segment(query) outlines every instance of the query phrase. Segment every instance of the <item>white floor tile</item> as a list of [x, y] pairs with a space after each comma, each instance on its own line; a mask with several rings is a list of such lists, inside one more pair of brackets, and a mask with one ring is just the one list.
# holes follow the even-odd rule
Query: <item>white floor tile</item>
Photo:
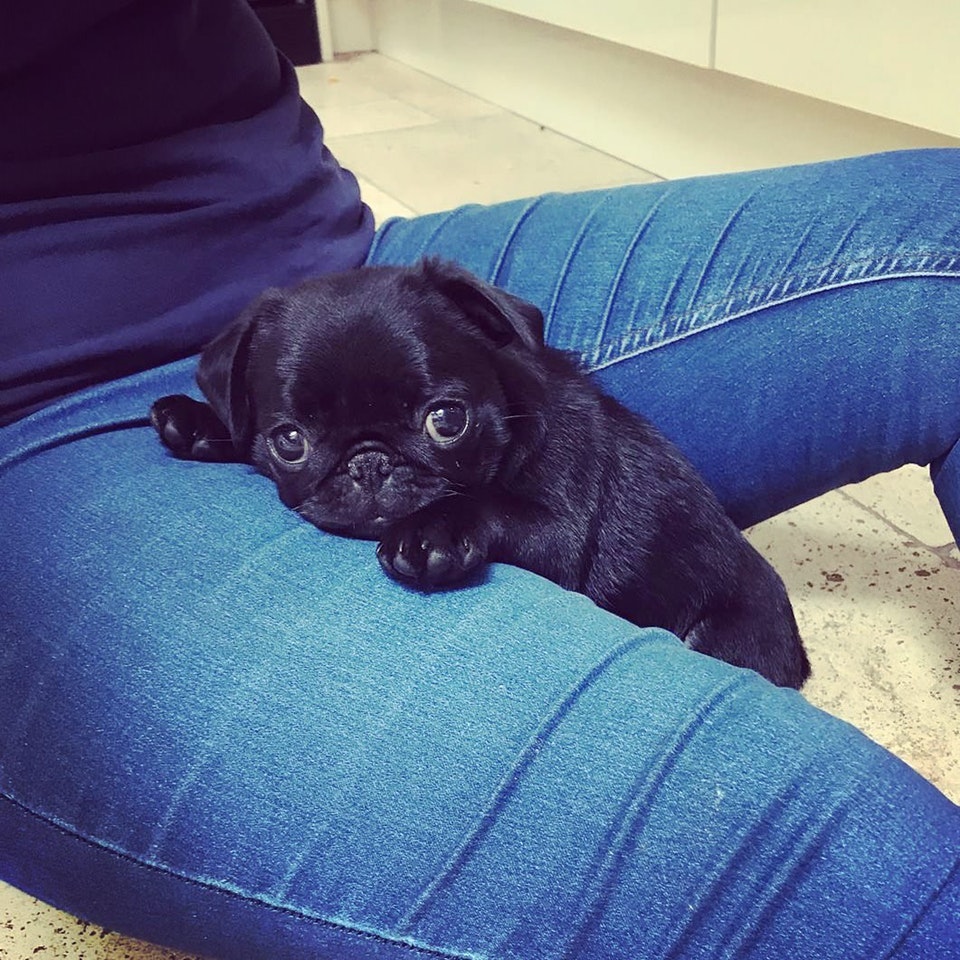
[[813, 666], [813, 676], [803, 692], [812, 703], [848, 721], [899, 756], [960, 803], [960, 655], [956, 644], [960, 631], [960, 570], [943, 562], [938, 555], [910, 540], [839, 492], [833, 492], [754, 527], [747, 536], [776, 567], [786, 583]]
[[939, 506], [927, 468], [914, 465], [907, 465], [896, 471], [878, 475], [860, 483], [844, 487], [843, 491], [858, 502], [868, 507], [890, 523], [905, 531], [920, 542], [931, 547], [941, 547], [954, 542], [953, 535]]
[[326, 110], [332, 107], [343, 107], [376, 101], [388, 96], [382, 88], [358, 81], [345, 82], [338, 71], [330, 68], [335, 65], [319, 65], [300, 68], [297, 70], [301, 96], [324, 120]]
[[371, 183], [362, 178], [357, 178], [361, 191], [361, 195], [374, 214], [375, 221], [378, 226], [393, 217], [409, 217], [415, 215], [415, 212]]
[[195, 960], [189, 956], [113, 933], [59, 911], [7, 885], [0, 882], [0, 957], [4, 960], [125, 960]]
[[655, 179], [640, 169], [598, 152], [513, 115], [503, 115], [442, 123], [410, 129], [330, 139], [331, 148], [341, 163], [420, 213], [444, 210], [466, 203], [490, 203], [552, 191], [573, 191]]
[[[366, 99], [377, 99], [385, 96], [403, 101], [422, 110], [439, 120], [453, 120], [504, 113], [503, 108], [454, 88], [425, 74], [381, 56], [371, 55], [357, 55], [331, 63], [299, 69], [304, 98], [318, 109], [332, 98], [352, 96], [355, 89]], [[338, 93], [330, 87], [340, 88]]]
[[319, 111], [328, 143], [336, 138], [378, 132], [391, 131], [437, 123], [435, 118], [419, 109], [399, 99], [378, 99], [362, 103], [330, 105]]

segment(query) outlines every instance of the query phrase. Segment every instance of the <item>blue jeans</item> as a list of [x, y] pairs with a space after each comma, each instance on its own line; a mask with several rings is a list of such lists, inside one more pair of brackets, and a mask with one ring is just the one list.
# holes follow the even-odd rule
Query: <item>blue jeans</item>
[[[165, 453], [144, 419], [151, 400], [163, 393], [192, 390], [192, 359], [91, 388], [2, 431], [0, 565], [0, 877], [90, 920], [180, 949], [221, 957], [451, 958], [960, 957], [960, 807], [858, 731], [752, 674], [690, 652], [665, 631], [637, 629], [525, 571], [494, 564], [480, 585], [424, 596], [383, 577], [370, 544], [324, 535], [281, 506], [270, 483], [244, 466], [176, 462]], [[543, 307], [551, 343], [577, 352], [609, 391], [649, 415], [688, 452], [740, 524], [749, 524], [839, 484], [910, 462], [933, 463], [938, 495], [955, 533], [960, 527], [960, 155], [928, 151], [479, 207], [384, 225], [371, 248], [370, 262], [408, 262], [427, 252], [454, 259]]]

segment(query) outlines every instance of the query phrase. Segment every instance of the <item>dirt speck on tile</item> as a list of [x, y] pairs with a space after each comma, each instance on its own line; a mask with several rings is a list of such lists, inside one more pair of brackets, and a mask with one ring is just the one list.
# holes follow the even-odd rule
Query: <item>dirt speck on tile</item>
[[960, 797], [960, 570], [917, 541], [907, 538], [852, 499], [836, 491], [754, 527], [747, 536], [774, 565], [786, 583], [813, 666], [813, 676], [804, 689], [808, 701], [849, 722], [900, 757], [957, 802]]
[[0, 883], [0, 959], [5, 960], [200, 960], [171, 950], [125, 937], [55, 909], [7, 885]]

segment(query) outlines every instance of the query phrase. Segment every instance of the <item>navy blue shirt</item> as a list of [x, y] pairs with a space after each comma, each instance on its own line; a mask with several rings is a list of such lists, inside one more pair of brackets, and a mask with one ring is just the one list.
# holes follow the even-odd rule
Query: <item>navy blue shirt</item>
[[327, 151], [320, 122], [299, 97], [294, 70], [275, 50], [245, 0], [35, 0], [8, 6], [0, 36], [0, 422], [8, 422], [71, 391], [192, 354], [265, 288], [362, 264], [373, 238], [372, 215], [360, 200], [357, 182]]

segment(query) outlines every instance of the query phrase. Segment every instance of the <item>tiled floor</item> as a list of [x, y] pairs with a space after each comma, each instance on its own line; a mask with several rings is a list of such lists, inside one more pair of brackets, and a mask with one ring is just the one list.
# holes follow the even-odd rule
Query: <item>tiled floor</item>
[[[810, 700], [860, 727], [960, 801], [960, 556], [935, 502], [925, 470], [908, 468], [830, 494], [752, 529], [751, 537], [787, 580], [816, 673], [805, 691]], [[651, 174], [575, 143], [404, 67], [373, 55], [301, 70], [304, 94], [323, 117], [334, 153], [360, 177], [364, 193], [378, 217], [435, 211], [467, 201], [488, 202], [553, 190], [571, 190], [652, 179]], [[0, 887], [0, 958], [23, 960], [41, 955], [49, 960], [177, 960], [177, 954], [108, 933], [46, 907], [8, 887]]]

